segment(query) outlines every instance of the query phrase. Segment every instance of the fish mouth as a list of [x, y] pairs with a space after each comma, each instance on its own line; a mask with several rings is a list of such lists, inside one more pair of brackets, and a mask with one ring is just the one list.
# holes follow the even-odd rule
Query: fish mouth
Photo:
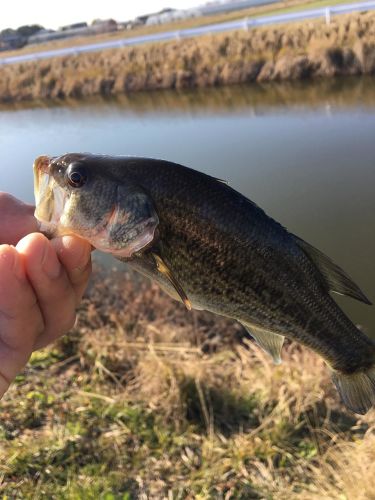
[[41, 232], [51, 237], [57, 235], [60, 220], [64, 210], [64, 206], [67, 196], [67, 194], [62, 187], [58, 185], [51, 173], [51, 163], [54, 158], [47, 156], [38, 156], [33, 165], [34, 175], [34, 191], [36, 206], [34, 215], [39, 222]]

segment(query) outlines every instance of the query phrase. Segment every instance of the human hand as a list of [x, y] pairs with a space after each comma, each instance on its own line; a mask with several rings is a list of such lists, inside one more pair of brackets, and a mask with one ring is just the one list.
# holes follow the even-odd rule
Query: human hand
[[39, 231], [39, 226], [38, 222], [34, 216], [35, 207], [24, 203], [7, 193], [0, 192], [0, 244], [4, 243], [15, 246], [22, 237], [28, 234]]
[[25, 204], [4, 193], [0, 193], [0, 212], [1, 216], [0, 229], [0, 399], [5, 393], [13, 379], [26, 364], [33, 350], [39, 349], [52, 342], [72, 328], [75, 322], [76, 310], [87, 284], [91, 271], [91, 247], [87, 242], [72, 236], [66, 236], [49, 241], [46, 237], [39, 233], [35, 233], [38, 229], [38, 224], [33, 215], [33, 207]]

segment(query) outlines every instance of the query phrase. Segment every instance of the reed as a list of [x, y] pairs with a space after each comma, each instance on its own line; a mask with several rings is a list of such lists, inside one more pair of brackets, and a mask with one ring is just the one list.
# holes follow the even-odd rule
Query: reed
[[320, 21], [298, 24], [284, 25], [222, 35], [218, 35], [135, 47], [130, 47], [6, 66], [0, 67], [0, 101], [7, 102], [27, 100], [79, 98], [94, 95], [116, 95], [144, 90], [198, 88], [259, 81], [292, 80], [345, 75], [373, 74], [375, 70], [375, 13], [336, 17], [329, 26]]
[[315, 499], [371, 498], [375, 487], [374, 452], [374, 411], [360, 418], [347, 412], [339, 402], [323, 362], [314, 354], [294, 344], [287, 344], [283, 354], [284, 364], [277, 366], [252, 342], [237, 323], [202, 312], [190, 313], [162, 293], [156, 286], [122, 272], [107, 277], [98, 272], [80, 310], [78, 324], [70, 334], [51, 348], [35, 353], [24, 373], [19, 376], [0, 407], [0, 493], [6, 498], [97, 499], [163, 498], [184, 499], [236, 498]]

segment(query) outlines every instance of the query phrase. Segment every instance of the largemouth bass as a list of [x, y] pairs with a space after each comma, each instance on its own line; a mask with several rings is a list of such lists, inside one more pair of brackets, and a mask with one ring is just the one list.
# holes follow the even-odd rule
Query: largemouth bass
[[349, 276], [320, 251], [288, 231], [252, 202], [221, 181], [192, 169], [166, 161], [132, 157], [115, 157], [86, 154], [66, 154], [59, 157], [40, 156], [34, 163], [36, 207], [35, 215], [41, 224], [41, 230], [51, 237], [64, 234], [75, 234], [87, 240], [96, 248], [127, 262], [138, 271], [157, 281], [168, 294], [184, 303], [188, 309], [202, 309], [237, 320], [245, 327], [259, 345], [270, 354], [276, 363], [280, 362], [281, 349], [285, 337], [311, 348], [324, 359], [332, 371], [332, 377], [344, 403], [352, 411], [364, 414], [375, 404], [375, 344], [354, 325], [330, 296], [330, 291], [349, 296], [367, 304], [372, 304]]

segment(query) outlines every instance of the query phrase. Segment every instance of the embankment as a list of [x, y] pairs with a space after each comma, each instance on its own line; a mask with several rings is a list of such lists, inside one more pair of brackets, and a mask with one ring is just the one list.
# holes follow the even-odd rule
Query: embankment
[[375, 74], [375, 13], [336, 17], [329, 26], [320, 21], [255, 29], [248, 31], [135, 47], [131, 47], [6, 66], [0, 68], [0, 101], [5, 102], [51, 98], [77, 98], [93, 95], [112, 95], [144, 90], [198, 88], [248, 82], [259, 82], [283, 80], [294, 80], [345, 75]]

